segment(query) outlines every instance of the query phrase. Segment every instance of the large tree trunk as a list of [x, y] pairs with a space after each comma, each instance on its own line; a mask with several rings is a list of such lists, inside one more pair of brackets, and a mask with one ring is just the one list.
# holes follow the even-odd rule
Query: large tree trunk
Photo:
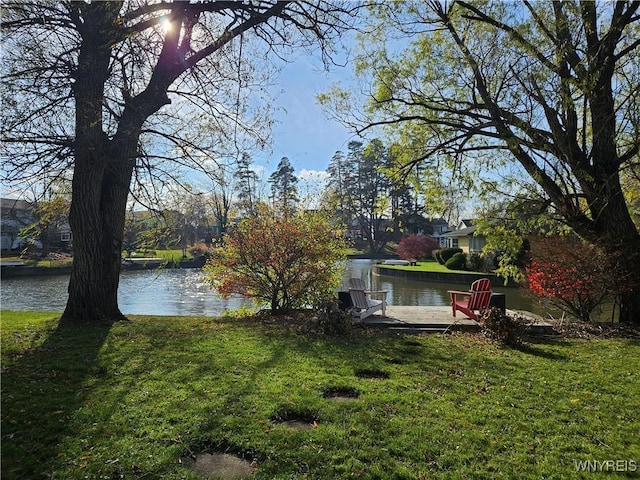
[[600, 184], [602, 189], [600, 193], [592, 202], [592, 210], [594, 217], [599, 213], [596, 219], [596, 238], [589, 238], [596, 243], [609, 255], [612, 268], [611, 274], [616, 276], [615, 280], [619, 286], [617, 292], [612, 292], [620, 301], [620, 313], [619, 320], [623, 323], [640, 323], [640, 236], [630, 216], [620, 185], [616, 171], [603, 178]]
[[619, 271], [625, 275], [623, 286], [628, 287], [619, 295], [620, 301], [620, 322], [625, 323], [629, 323], [640, 324], [640, 236], [636, 235], [622, 240], [621, 248], [616, 252], [618, 255], [617, 260], [621, 266]]
[[[620, 322], [640, 324], [640, 236], [631, 216], [623, 194], [619, 173], [621, 167], [616, 138], [616, 114], [612, 81], [615, 71], [613, 62], [607, 56], [594, 64], [602, 66], [595, 76], [596, 80], [589, 97], [591, 119], [594, 127], [592, 155], [593, 159], [593, 171], [584, 179], [579, 179], [583, 184], [593, 178], [592, 184], [583, 189], [587, 198], [597, 237], [593, 243], [599, 243], [612, 258], [611, 264], [617, 266], [611, 275], [616, 275], [621, 287], [618, 296], [621, 302]], [[591, 46], [593, 57], [605, 55], [607, 51], [612, 53], [615, 47], [611, 45], [604, 49], [599, 41]]]
[[[584, 222], [581, 217], [573, 218], [567, 214], [568, 223], [582, 237], [601, 248], [609, 258], [609, 264], [618, 290], [610, 293], [620, 301], [620, 310], [619, 321], [625, 323], [640, 323], [640, 235], [632, 220], [621, 187], [617, 167], [595, 171], [591, 171], [587, 181], [581, 182], [593, 221]], [[615, 158], [614, 154], [610, 152], [608, 157]]]
[[76, 104], [74, 155], [74, 170], [72, 184], [72, 198], [69, 218], [74, 244], [74, 259], [68, 291], [69, 296], [61, 322], [74, 323], [110, 323], [124, 318], [118, 307], [117, 294], [119, 280], [125, 212], [138, 137], [134, 134], [127, 137], [127, 142], [116, 138], [109, 140], [103, 129], [103, 101], [111, 54], [110, 39], [117, 28], [117, 17], [120, 7], [119, 3], [102, 2], [81, 5], [82, 21], [78, 20], [78, 28], [82, 35], [73, 90]]
[[[118, 308], [117, 295], [121, 263], [121, 257], [126, 205], [132, 168], [127, 168], [126, 162], [101, 162], [105, 167], [97, 170], [90, 160], [81, 162], [77, 157], [73, 180], [73, 196], [69, 220], [73, 232], [74, 250], [74, 259], [68, 291], [69, 297], [62, 321], [77, 323], [93, 322], [108, 323], [126, 318]], [[120, 163], [121, 169], [114, 168], [114, 164]]]

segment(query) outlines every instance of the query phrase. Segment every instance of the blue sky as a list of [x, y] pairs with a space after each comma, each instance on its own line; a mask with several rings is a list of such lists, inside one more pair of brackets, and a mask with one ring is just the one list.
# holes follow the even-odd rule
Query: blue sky
[[272, 87], [272, 93], [276, 98], [275, 105], [277, 110], [274, 115], [276, 122], [273, 128], [271, 151], [262, 152], [253, 156], [255, 165], [264, 167], [266, 177], [275, 169], [281, 157], [288, 157], [298, 176], [304, 177], [315, 172], [324, 172], [336, 150], [346, 151], [348, 142], [354, 138], [353, 133], [336, 121], [328, 119], [315, 99], [318, 94], [327, 91], [336, 81], [346, 84], [353, 75], [352, 67], [332, 66], [329, 72], [324, 71], [320, 60], [314, 56], [300, 56], [291, 63], [285, 65]]
[[[274, 117], [276, 122], [273, 128], [271, 147], [262, 152], [255, 152], [252, 156], [256, 170], [265, 182], [274, 170], [282, 157], [288, 157], [295, 170], [297, 176], [301, 178], [300, 193], [305, 194], [318, 183], [313, 178], [322, 178], [330, 160], [337, 150], [346, 151], [347, 143], [355, 137], [350, 131], [335, 120], [329, 120], [316, 100], [318, 94], [327, 91], [336, 81], [347, 85], [354, 74], [351, 66], [332, 66], [329, 72], [323, 70], [321, 59], [314, 55], [305, 55], [301, 53], [294, 61], [285, 65], [274, 82], [271, 91], [275, 99], [275, 108]], [[2, 196], [8, 195], [9, 191], [2, 184]]]

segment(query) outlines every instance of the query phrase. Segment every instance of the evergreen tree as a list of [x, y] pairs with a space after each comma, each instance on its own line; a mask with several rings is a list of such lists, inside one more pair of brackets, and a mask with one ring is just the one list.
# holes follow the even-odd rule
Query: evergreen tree
[[348, 199], [348, 181], [349, 177], [348, 172], [349, 166], [345, 154], [341, 151], [336, 151], [327, 168], [328, 177], [324, 194], [324, 201], [332, 210], [336, 212], [336, 218], [345, 225], [349, 224], [353, 216], [350, 207]]
[[346, 158], [345, 179], [345, 188], [347, 205], [360, 228], [364, 239], [368, 242], [369, 251], [373, 253], [382, 249], [386, 241], [383, 234], [385, 229], [382, 221], [385, 214], [388, 180], [380, 168], [384, 165], [386, 154], [386, 149], [380, 140], [375, 139], [366, 146], [361, 142], [353, 141], [348, 144], [348, 153]]
[[256, 212], [256, 189], [257, 175], [254, 171], [250, 169], [251, 163], [251, 159], [247, 153], [243, 153], [242, 157], [237, 161], [236, 177], [238, 181], [238, 204], [240, 211], [244, 213], [247, 216], [254, 216]]
[[280, 161], [276, 169], [270, 176], [268, 181], [271, 185], [272, 200], [275, 210], [286, 214], [295, 211], [299, 201], [297, 187], [298, 178], [294, 175], [294, 169], [287, 157], [283, 157]]
[[402, 236], [411, 233], [416, 233], [415, 229], [422, 225], [422, 213], [425, 207], [420, 203], [419, 192], [419, 171], [413, 169], [409, 171], [397, 169], [399, 150], [398, 145], [392, 145], [387, 152], [384, 168], [384, 172], [388, 180], [388, 190], [392, 235], [394, 241], [399, 241]]
[[424, 211], [424, 205], [420, 204], [419, 181], [416, 172], [403, 173], [394, 168], [396, 161], [394, 149], [385, 147], [381, 140], [376, 139], [365, 145], [359, 141], [353, 141], [348, 144], [348, 153], [336, 152], [332, 158], [327, 169], [329, 177], [325, 191], [325, 201], [336, 211], [336, 215], [342, 223], [351, 227], [357, 224], [363, 239], [367, 241], [370, 252], [380, 251], [389, 240], [399, 239], [409, 218], [415, 224], [419, 223], [417, 217]]

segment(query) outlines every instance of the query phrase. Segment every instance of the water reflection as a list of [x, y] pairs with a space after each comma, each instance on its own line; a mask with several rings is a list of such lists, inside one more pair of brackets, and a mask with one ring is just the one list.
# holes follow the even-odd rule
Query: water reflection
[[195, 269], [174, 269], [170, 270], [133, 271], [123, 272], [118, 293], [119, 304], [124, 314], [175, 315], [218, 315], [224, 311], [245, 306], [251, 306], [252, 302], [239, 296], [224, 300], [204, 281], [202, 271]]
[[[192, 316], [201, 315], [216, 316], [227, 310], [251, 305], [251, 301], [238, 297], [224, 300], [211, 290], [198, 269], [156, 270], [126, 271], [122, 273], [118, 295], [120, 308], [124, 314], [175, 315]], [[348, 278], [361, 277], [372, 290], [387, 290], [390, 305], [423, 305], [440, 306], [449, 305], [448, 289], [466, 290], [469, 286], [443, 283], [431, 283], [392, 277], [374, 276], [371, 271], [372, 260], [350, 260], [348, 264], [339, 290], [348, 290]], [[66, 304], [69, 276], [32, 277], [3, 279], [1, 283], [1, 308], [12, 310], [36, 310], [63, 311]], [[538, 310], [530, 299], [523, 298], [516, 289], [495, 288], [496, 291], [507, 292], [507, 307], [532, 311]]]
[[[125, 314], [174, 315], [196, 316], [201, 315], [218, 315], [227, 310], [253, 305], [251, 301], [240, 297], [233, 297], [225, 301], [213, 291], [203, 279], [202, 271], [197, 269], [169, 269], [167, 270], [151, 270], [125, 271], [121, 274], [118, 298], [120, 309]], [[2, 279], [1, 284], [1, 308], [11, 310], [32, 310], [63, 311], [68, 297], [67, 290], [69, 275]]]
[[[447, 290], [468, 290], [469, 285], [435, 282], [427, 282], [394, 277], [377, 276], [372, 273], [371, 266], [373, 262], [369, 260], [351, 260], [340, 290], [348, 290], [348, 280], [351, 276], [362, 278], [372, 290], [388, 290], [389, 304], [396, 305], [449, 306], [450, 302], [450, 296]], [[517, 288], [493, 287], [494, 291], [506, 294], [507, 308], [537, 312], [540, 308], [532, 298], [524, 297]]]

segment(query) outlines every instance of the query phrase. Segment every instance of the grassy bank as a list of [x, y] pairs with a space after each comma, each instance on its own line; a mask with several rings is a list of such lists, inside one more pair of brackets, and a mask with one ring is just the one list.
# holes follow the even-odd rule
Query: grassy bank
[[416, 262], [416, 265], [390, 265], [384, 264], [384, 268], [391, 268], [401, 270], [424, 272], [444, 273], [477, 274], [482, 274], [485, 272], [480, 272], [460, 270], [451, 270], [440, 264], [434, 260], [423, 260]]
[[[255, 479], [313, 478], [415, 479], [426, 478], [593, 478], [593, 474], [577, 472], [574, 461], [640, 460], [640, 368], [639, 341], [624, 339], [594, 340], [560, 340], [532, 345], [526, 350], [500, 349], [478, 336], [399, 336], [391, 333], [357, 331], [345, 338], [318, 337], [288, 325], [243, 319], [138, 317], [110, 328], [57, 329], [54, 314], [2, 312], [2, 479], [52, 478], [69, 479], [89, 478], [168, 479], [196, 478], [179, 463], [180, 456], [218, 446], [256, 461]], [[300, 431], [277, 421], [294, 417], [314, 427]], [[326, 395], [341, 389], [358, 395], [349, 401]], [[628, 474], [612, 472], [607, 478], [628, 478]]]

